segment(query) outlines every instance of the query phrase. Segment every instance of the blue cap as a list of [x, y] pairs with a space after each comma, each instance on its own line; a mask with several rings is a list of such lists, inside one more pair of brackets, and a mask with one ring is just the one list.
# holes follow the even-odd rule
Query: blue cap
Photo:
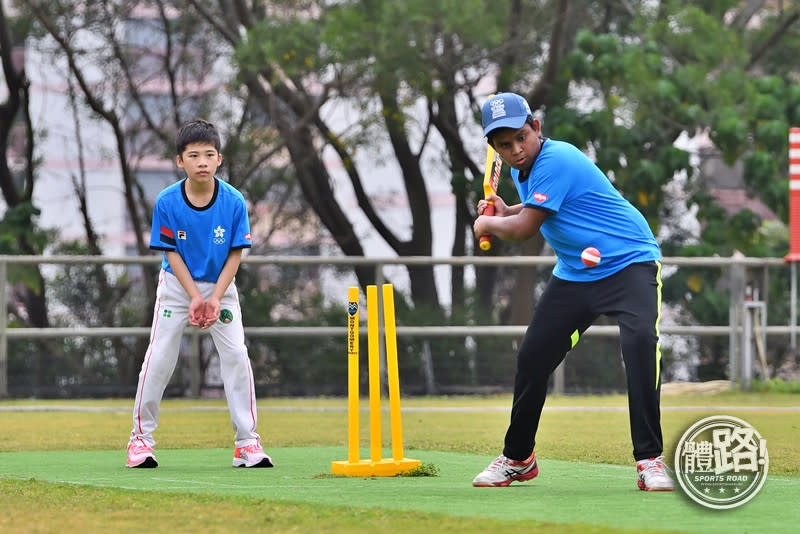
[[488, 136], [491, 131], [500, 128], [508, 128], [519, 129], [524, 125], [528, 117], [532, 115], [530, 107], [526, 100], [518, 94], [512, 93], [500, 93], [495, 95], [484, 103], [482, 110], [482, 123], [484, 130], [484, 135]]

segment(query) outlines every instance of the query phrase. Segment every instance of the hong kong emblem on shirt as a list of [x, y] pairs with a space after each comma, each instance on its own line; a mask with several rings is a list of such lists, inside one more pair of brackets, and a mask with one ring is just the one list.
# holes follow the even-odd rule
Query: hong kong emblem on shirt
[[678, 482], [685, 493], [694, 501], [708, 508], [725, 509], [737, 507], [749, 501], [760, 491], [767, 477], [769, 462], [765, 439], [748, 423], [732, 416], [718, 415], [705, 418], [692, 425], [682, 436], [676, 449], [674, 465]]
[[213, 230], [214, 236], [213, 242], [216, 244], [223, 244], [225, 241], [225, 229], [219, 225]]

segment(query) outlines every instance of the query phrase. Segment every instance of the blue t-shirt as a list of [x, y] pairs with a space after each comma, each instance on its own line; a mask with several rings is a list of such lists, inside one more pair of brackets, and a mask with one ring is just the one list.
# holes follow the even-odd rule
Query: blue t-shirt
[[[561, 279], [571, 281], [593, 281], [608, 277], [633, 263], [661, 260], [660, 249], [650, 228], [642, 214], [617, 191], [604, 173], [576, 147], [568, 143], [546, 139], [527, 179], [520, 183], [518, 170], [510, 170], [523, 206], [548, 210], [549, 214], [539, 230], [558, 256], [553, 275]], [[597, 266], [590, 268], [581, 262], [581, 253], [587, 246], [599, 249], [602, 259]]]
[[[150, 244], [151, 250], [178, 251], [195, 281], [216, 282], [231, 250], [251, 247], [251, 240], [249, 219], [243, 195], [231, 185], [215, 178], [215, 188], [210, 204], [199, 208], [190, 204], [185, 192], [185, 179], [166, 188], [158, 195], [154, 208]], [[173, 274], [165, 253], [161, 267]]]

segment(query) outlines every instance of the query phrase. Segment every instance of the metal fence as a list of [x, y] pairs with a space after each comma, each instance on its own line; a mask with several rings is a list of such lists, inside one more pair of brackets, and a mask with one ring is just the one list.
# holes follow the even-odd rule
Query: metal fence
[[[730, 270], [732, 284], [728, 324], [691, 326], [662, 324], [661, 333], [667, 335], [728, 337], [730, 360], [730, 380], [747, 386], [752, 376], [753, 341], [766, 342], [766, 337], [776, 335], [790, 336], [792, 348], [796, 346], [797, 319], [796, 314], [797, 302], [796, 263], [785, 263], [782, 258], [710, 257], [697, 258], [665, 257], [662, 262], [664, 266], [721, 268]], [[554, 265], [554, 257], [399, 257], [391, 258], [296, 256], [263, 256], [249, 255], [243, 259], [243, 269], [250, 265], [302, 266], [374, 266], [377, 285], [383, 283], [385, 266], [508, 266], [517, 267]], [[8, 341], [15, 338], [30, 339], [53, 337], [113, 337], [148, 336], [150, 327], [75, 328], [7, 328], [8, 313], [0, 313], [0, 398], [8, 397]], [[753, 311], [763, 309], [766, 302], [754, 303], [747, 293], [748, 272], [756, 272], [767, 288], [768, 270], [771, 266], [791, 269], [791, 287], [787, 288], [786, 297], [790, 299], [790, 320], [788, 325], [770, 325], [766, 323], [766, 313], [760, 313], [758, 324], [753, 322]], [[16, 256], [0, 255], [0, 309], [7, 310], [9, 266], [87, 264], [120, 265], [154, 265], [160, 263], [161, 256]], [[401, 326], [397, 327], [397, 337], [437, 337], [494, 336], [521, 337], [527, 326]], [[246, 336], [256, 338], [345, 336], [347, 327], [263, 327], [246, 327]], [[594, 325], [584, 334], [590, 336], [618, 336], [618, 327]], [[563, 368], [556, 371], [554, 387], [557, 392], [563, 385]], [[192, 373], [192, 392], [199, 391], [199, 373]], [[208, 333], [193, 329], [190, 335], [195, 347], [199, 337]], [[759, 340], [753, 339], [755, 329], [763, 337]]]

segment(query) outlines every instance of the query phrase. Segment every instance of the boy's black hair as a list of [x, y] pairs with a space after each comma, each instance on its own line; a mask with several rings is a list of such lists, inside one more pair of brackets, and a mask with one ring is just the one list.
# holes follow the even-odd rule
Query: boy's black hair
[[[493, 146], [493, 140], [496, 133], [507, 128], [498, 128], [491, 131], [487, 136], [487, 142]], [[533, 121], [534, 120], [533, 116], [529, 115], [526, 119], [525, 123], [530, 125], [533, 129], [534, 126]]]
[[212, 144], [219, 153], [221, 146], [219, 134], [215, 126], [211, 123], [202, 119], [197, 119], [186, 123], [180, 129], [176, 138], [176, 154], [181, 155], [188, 144], [195, 143], [205, 143]]

